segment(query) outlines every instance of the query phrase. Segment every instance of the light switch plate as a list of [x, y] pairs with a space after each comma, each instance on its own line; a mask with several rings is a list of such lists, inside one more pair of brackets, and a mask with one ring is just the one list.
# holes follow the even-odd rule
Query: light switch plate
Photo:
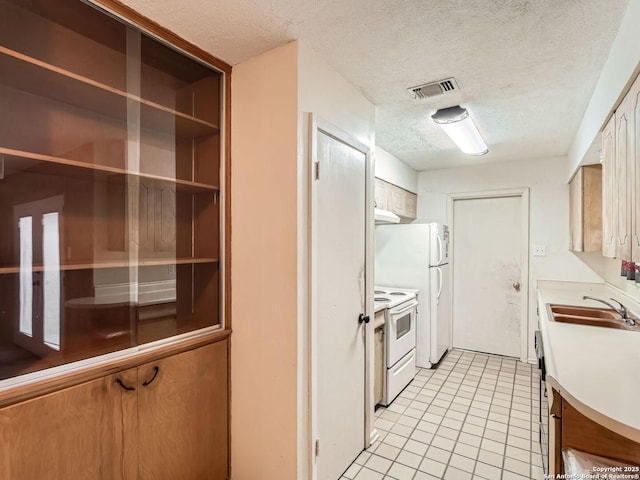
[[546, 246], [544, 245], [534, 245], [532, 249], [532, 252], [533, 256], [546, 256]]

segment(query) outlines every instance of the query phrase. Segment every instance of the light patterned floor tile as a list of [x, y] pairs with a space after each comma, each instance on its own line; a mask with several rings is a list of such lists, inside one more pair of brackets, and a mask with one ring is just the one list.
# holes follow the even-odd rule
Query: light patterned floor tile
[[339, 480], [507, 480], [542, 479], [542, 473], [537, 418], [539, 405], [539, 376], [534, 366], [512, 359], [465, 351], [454, 350], [447, 355], [435, 370], [420, 369], [415, 379], [388, 408], [376, 411], [374, 423], [381, 437], [368, 451], [363, 452]]
[[387, 473], [387, 476], [399, 480], [412, 480], [415, 474], [416, 470], [414, 469], [398, 463], [394, 463], [391, 467]]

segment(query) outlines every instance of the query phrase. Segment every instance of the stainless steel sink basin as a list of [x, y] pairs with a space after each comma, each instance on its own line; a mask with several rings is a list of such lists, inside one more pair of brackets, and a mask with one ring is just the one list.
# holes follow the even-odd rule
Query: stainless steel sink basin
[[567, 323], [617, 329], [635, 331], [640, 331], [640, 325], [629, 325], [623, 322], [619, 313], [613, 310], [604, 308], [597, 308], [578, 306], [548, 304], [548, 308], [554, 321], [562, 323]]

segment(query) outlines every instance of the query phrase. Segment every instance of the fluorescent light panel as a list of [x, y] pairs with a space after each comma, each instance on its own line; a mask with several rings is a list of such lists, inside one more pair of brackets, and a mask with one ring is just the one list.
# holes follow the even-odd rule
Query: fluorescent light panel
[[470, 116], [467, 110], [458, 106], [448, 108], [439, 110], [432, 116], [434, 120], [464, 153], [472, 155], [483, 155], [488, 153], [488, 149], [476, 126]]

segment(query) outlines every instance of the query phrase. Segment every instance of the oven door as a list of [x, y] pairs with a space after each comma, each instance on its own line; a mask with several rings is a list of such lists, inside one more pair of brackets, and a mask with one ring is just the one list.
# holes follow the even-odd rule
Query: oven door
[[415, 299], [404, 303], [387, 311], [387, 319], [385, 323], [386, 363], [387, 368], [391, 368], [394, 365], [416, 346], [416, 308], [418, 303]]

